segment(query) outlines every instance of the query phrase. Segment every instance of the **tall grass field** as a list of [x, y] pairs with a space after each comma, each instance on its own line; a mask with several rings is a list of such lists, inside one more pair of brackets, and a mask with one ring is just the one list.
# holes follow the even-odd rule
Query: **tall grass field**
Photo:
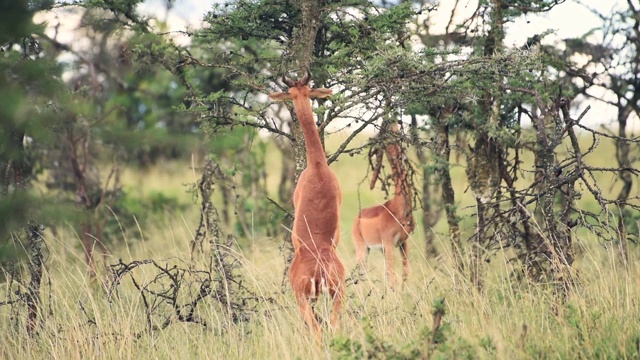
[[[467, 276], [454, 268], [445, 218], [432, 229], [440, 255], [434, 259], [425, 257], [424, 230], [419, 223], [409, 240], [410, 274], [402, 289], [391, 290], [385, 280], [383, 253], [371, 250], [367, 274], [352, 272], [356, 265], [350, 227], [359, 209], [386, 201], [380, 190], [370, 191], [366, 156], [344, 156], [331, 166], [339, 178], [343, 195], [338, 251], [350, 275], [338, 329], [324, 331], [322, 347], [317, 345], [302, 319], [287, 281], [283, 282], [286, 258], [282, 250], [286, 228], [274, 238], [261, 235], [259, 229], [247, 237], [238, 238], [227, 250], [239, 265], [244, 287], [256, 296], [248, 319], [229, 319], [222, 303], [209, 297], [198, 304], [194, 314], [206, 324], [187, 322], [174, 317], [162, 329], [166, 304], [154, 304], [155, 297], [141, 295], [137, 288], [156, 277], [159, 270], [149, 263], [122, 277], [116, 289], [109, 286], [109, 274], [102, 270], [95, 281], [88, 278], [79, 236], [69, 225], [46, 231], [46, 271], [41, 290], [41, 328], [37, 335], [29, 336], [25, 330], [26, 310], [23, 306], [0, 305], [0, 359], [358, 359], [363, 358], [400, 359], [640, 359], [640, 267], [638, 246], [630, 243], [630, 267], [623, 269], [614, 245], [603, 242], [593, 234], [579, 232], [574, 238], [576, 283], [565, 304], [554, 313], [552, 287], [516, 278], [510, 250], [496, 253], [487, 264], [486, 287], [481, 295], [469, 282]], [[148, 170], [127, 169], [121, 177], [128, 191], [142, 196], [159, 192], [175, 196], [183, 206], [166, 209], [162, 217], [134, 219], [138, 226], [117, 232], [109, 240], [111, 251], [108, 264], [153, 259], [162, 267], [206, 268], [211, 254], [192, 252], [191, 246], [198, 226], [200, 206], [184, 186], [199, 181], [201, 160], [190, 161], [162, 163]], [[465, 240], [473, 233], [473, 197], [465, 184], [464, 162], [451, 168]], [[603, 140], [586, 162], [611, 165], [614, 144]], [[280, 160], [276, 151], [269, 151], [268, 185], [275, 195], [280, 173]], [[617, 194], [616, 178], [597, 179], [604, 192]], [[10, 277], [0, 285], [0, 302], [12, 297]], [[320, 317], [328, 317], [330, 304], [322, 299], [315, 304]], [[338, 133], [329, 140], [329, 152], [347, 136]], [[153, 310], [153, 323], [158, 329], [149, 329], [149, 309]], [[440, 326], [434, 327], [434, 318], [444, 310]], [[401, 257], [397, 252], [396, 271], [399, 279]], [[637, 180], [631, 196], [638, 196]], [[413, 214], [420, 220], [420, 209]], [[582, 137], [586, 147], [590, 138]]]

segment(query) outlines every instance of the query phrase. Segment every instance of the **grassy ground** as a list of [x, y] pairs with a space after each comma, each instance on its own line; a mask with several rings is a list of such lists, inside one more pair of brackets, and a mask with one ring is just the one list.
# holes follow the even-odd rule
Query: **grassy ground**
[[[373, 251], [369, 258], [369, 274], [357, 284], [349, 284], [339, 329], [326, 335], [324, 348], [315, 347], [299, 314], [289, 287], [281, 288], [284, 260], [278, 249], [283, 241], [254, 234], [247, 240], [252, 246], [232, 250], [242, 263], [247, 286], [261, 296], [259, 310], [249, 323], [230, 324], [216, 302], [210, 301], [200, 304], [196, 313], [212, 325], [206, 329], [196, 324], [176, 322], [162, 331], [147, 333], [144, 301], [128, 278], [123, 279], [118, 298], [109, 298], [101, 284], [87, 280], [76, 235], [67, 228], [48, 235], [47, 278], [43, 286], [43, 329], [37, 337], [29, 338], [24, 331], [24, 308], [0, 307], [0, 359], [78, 359], [97, 358], [120, 359], [309, 359], [329, 357], [360, 358], [373, 354], [380, 358], [420, 358], [429, 353], [436, 358], [497, 358], [501, 359], [538, 358], [640, 358], [640, 270], [637, 248], [633, 250], [633, 261], [628, 272], [620, 268], [613, 247], [602, 246], [595, 236], [579, 237], [576, 246], [580, 251], [575, 266], [579, 283], [557, 315], [550, 313], [552, 293], [544, 286], [514, 280], [507, 254], [499, 254], [488, 264], [486, 294], [482, 296], [475, 292], [465, 278], [452, 267], [445, 224], [441, 221], [434, 229], [441, 256], [437, 259], [425, 259], [422, 228], [418, 228], [410, 238], [411, 273], [403, 291], [391, 292], [385, 284], [382, 253]], [[164, 264], [182, 264], [190, 259], [190, 243], [197, 225], [198, 206], [194, 205], [184, 211], [169, 211], [164, 223], [147, 223], [144, 218], [137, 219], [142, 230], [120, 233], [116, 241], [122, 245], [114, 249], [110, 263], [153, 258]], [[365, 160], [359, 156], [343, 158], [332, 166], [340, 178], [343, 194], [341, 229], [342, 238], [338, 250], [349, 272], [356, 266], [350, 232], [353, 218], [361, 206], [371, 206], [384, 200], [380, 191], [369, 192]], [[182, 184], [196, 181], [197, 176], [186, 162], [164, 164], [145, 173], [129, 171], [122, 177], [131, 189], [143, 195], [157, 190], [174, 194], [187, 204], [191, 199]], [[473, 210], [471, 196], [465, 190], [464, 167], [453, 168], [455, 188], [467, 232], [474, 223], [468, 216]], [[438, 348], [428, 349], [435, 301], [445, 298], [444, 326]], [[611, 163], [612, 145], [603, 141], [593, 159], [594, 165]], [[280, 162], [274, 157], [270, 185], [275, 187]], [[136, 275], [140, 281], [154, 277], [152, 268], [143, 268]], [[611, 179], [601, 179], [603, 190], [616, 191]], [[326, 314], [326, 302], [317, 304], [321, 314]], [[0, 284], [0, 295], [6, 296], [7, 284]], [[333, 147], [342, 135], [338, 134], [328, 146]], [[199, 259], [198, 266], [204, 266], [205, 260]]]

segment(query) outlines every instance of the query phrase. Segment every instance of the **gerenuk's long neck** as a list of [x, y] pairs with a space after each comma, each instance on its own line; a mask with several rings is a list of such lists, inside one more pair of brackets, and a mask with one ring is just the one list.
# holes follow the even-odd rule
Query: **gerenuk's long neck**
[[295, 111], [302, 129], [304, 135], [307, 159], [307, 166], [316, 165], [327, 165], [327, 160], [313, 116], [310, 97], [298, 97], [293, 102]]

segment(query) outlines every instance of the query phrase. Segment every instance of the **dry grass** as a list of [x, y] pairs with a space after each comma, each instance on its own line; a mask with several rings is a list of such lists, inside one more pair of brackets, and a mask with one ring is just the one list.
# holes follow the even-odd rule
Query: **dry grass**
[[[640, 335], [640, 267], [636, 259], [628, 272], [620, 268], [612, 247], [603, 247], [594, 237], [580, 237], [577, 245], [581, 250], [575, 269], [579, 284], [557, 316], [550, 313], [551, 293], [543, 286], [514, 281], [510, 265], [503, 254], [496, 256], [488, 267], [486, 296], [480, 296], [452, 266], [445, 225], [441, 223], [435, 227], [438, 246], [442, 253], [440, 259], [427, 261], [424, 256], [422, 228], [417, 229], [410, 239], [411, 274], [403, 291], [391, 292], [385, 284], [382, 253], [373, 251], [369, 257], [369, 272], [363, 281], [348, 286], [340, 329], [324, 338], [352, 339], [370, 349], [382, 340], [398, 351], [422, 347], [427, 342], [423, 331], [431, 328], [434, 298], [445, 297], [447, 310], [444, 320], [450, 327], [445, 345], [449, 347], [436, 354], [444, 358], [460, 357], [483, 358], [638, 358]], [[47, 281], [43, 288], [44, 313], [43, 328], [39, 336], [30, 339], [23, 330], [24, 310], [0, 307], [0, 359], [78, 359], [97, 358], [120, 359], [305, 359], [346, 356], [343, 348], [317, 348], [309, 336], [288, 288], [280, 292], [284, 260], [277, 250], [283, 240], [251, 236], [251, 246], [238, 251], [247, 285], [265, 299], [251, 322], [230, 325], [214, 302], [199, 304], [198, 314], [213, 326], [207, 329], [195, 324], [177, 322], [162, 331], [145, 332], [145, 313], [141, 298], [125, 278], [119, 297], [110, 301], [101, 285], [87, 281], [76, 234], [63, 228], [57, 235], [48, 234]], [[140, 219], [142, 234], [120, 234], [119, 245], [112, 255], [112, 262], [152, 258], [167, 263], [190, 259], [189, 247], [197, 222], [197, 208], [196, 204], [188, 212], [171, 214], [171, 221], [159, 228]], [[368, 192], [368, 182], [358, 186], [367, 166], [361, 157], [347, 157], [332, 165], [339, 176], [344, 196], [341, 227], [342, 238], [338, 250], [349, 271], [355, 267], [354, 252], [350, 234], [352, 220], [360, 206], [370, 206], [383, 200], [380, 191]], [[190, 165], [172, 163], [167, 169], [157, 168], [143, 174], [130, 172], [123, 177], [130, 186], [142, 192], [156, 190], [179, 194], [181, 200], [190, 201], [181, 184], [195, 181]], [[453, 169], [457, 194], [462, 208], [473, 203], [464, 192], [464, 168]], [[603, 143], [593, 161], [610, 162], [611, 145]], [[380, 358], [392, 357], [382, 346], [377, 351]], [[370, 326], [377, 339], [367, 338], [366, 326]], [[280, 161], [274, 160], [273, 175], [277, 174]], [[0, 284], [0, 295], [5, 296], [6, 284]], [[602, 186], [608, 191], [616, 191], [609, 188], [610, 178]], [[137, 277], [153, 276], [143, 270]], [[325, 303], [319, 302], [318, 307], [322, 314]], [[638, 250], [634, 248], [633, 260], [638, 258]]]

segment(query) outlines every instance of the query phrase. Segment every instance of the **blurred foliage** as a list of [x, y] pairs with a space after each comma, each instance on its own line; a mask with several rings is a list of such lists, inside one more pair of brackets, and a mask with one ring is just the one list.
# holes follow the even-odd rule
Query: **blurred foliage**
[[267, 142], [259, 136], [257, 130], [249, 128], [237, 127], [223, 133], [216, 132], [210, 135], [210, 151], [213, 158], [228, 176], [228, 181], [220, 189], [228, 200], [220, 210], [223, 214], [223, 218], [231, 219], [231, 214], [235, 215], [233, 221], [229, 224], [242, 239], [247, 239], [256, 236], [274, 236], [281, 231], [282, 217], [279, 210], [268, 201], [267, 178], [269, 167], [266, 162], [267, 152]]
[[[33, 12], [32, 8], [36, 3], [19, 0], [0, 2], [0, 220], [0, 263], [23, 250], [19, 239], [24, 236], [22, 229], [29, 220], [47, 224], [60, 218], [62, 214], [48, 211], [52, 199], [39, 193], [31, 186], [37, 174], [41, 173], [44, 165], [34, 150], [33, 143], [50, 141], [49, 124], [55, 117], [55, 111], [51, 108], [52, 100], [65, 92], [64, 85], [60, 80], [61, 68], [53, 58], [43, 56], [41, 47], [34, 36], [40, 35], [43, 28], [32, 23]], [[17, 245], [16, 249], [10, 250], [13, 245]]]
[[[121, 166], [150, 166], [164, 159], [185, 158], [198, 148], [199, 139], [193, 117], [174, 112], [173, 108], [185, 101], [185, 86], [167, 68], [171, 68], [171, 60], [164, 60], [168, 44], [162, 37], [146, 32], [146, 20], [136, 14], [135, 3], [128, 1], [96, 1], [74, 2], [83, 8], [71, 10], [81, 15], [84, 26], [75, 33], [96, 46], [84, 48], [59, 42], [56, 36], [43, 32], [44, 26], [32, 24], [33, 11], [50, 9], [54, 2], [13, 1], [2, 3], [0, 10], [1, 38], [0, 68], [2, 72], [0, 80], [0, 159], [2, 192], [0, 198], [0, 243], [3, 249], [16, 245], [20, 235], [20, 229], [29, 219], [53, 226], [62, 221], [74, 225], [95, 224], [92, 236], [101, 239], [113, 235], [110, 212], [102, 205], [113, 206], [125, 219], [160, 212], [159, 207], [176, 205], [172, 199], [159, 196], [133, 201], [119, 184], [119, 171]], [[47, 192], [36, 191], [30, 184], [46, 184]], [[15, 256], [3, 250], [5, 260]], [[72, 53], [70, 57], [57, 58], [64, 53]], [[106, 234], [101, 234], [103, 225], [107, 225]], [[166, 61], [166, 67], [156, 66]]]
[[161, 192], [155, 191], [143, 196], [136, 196], [126, 192], [109, 206], [109, 210], [103, 214], [105, 219], [104, 234], [105, 238], [114, 239], [112, 243], [117, 244], [124, 236], [131, 242], [141, 238], [139, 232], [141, 226], [144, 228], [165, 226], [171, 214], [176, 212], [185, 211], [189, 205], [181, 202], [174, 196], [170, 196]]

